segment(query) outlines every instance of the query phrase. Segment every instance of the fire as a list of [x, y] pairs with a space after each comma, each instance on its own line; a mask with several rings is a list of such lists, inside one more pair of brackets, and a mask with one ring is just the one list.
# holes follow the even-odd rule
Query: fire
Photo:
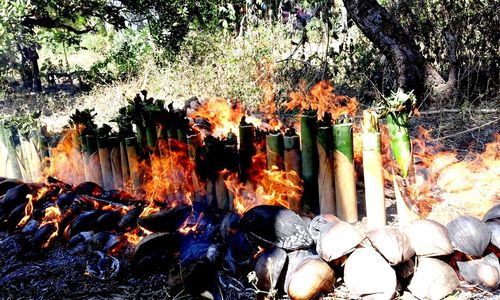
[[333, 118], [335, 119], [344, 114], [355, 116], [358, 106], [358, 102], [355, 98], [351, 98], [344, 96], [335, 95], [333, 85], [328, 81], [324, 80], [319, 82], [315, 85], [307, 93], [306, 91], [304, 82], [301, 83], [299, 91], [293, 92], [289, 95], [291, 99], [286, 105], [286, 108], [290, 110], [297, 108], [302, 111], [310, 109], [317, 110], [319, 119], [322, 119], [325, 113], [330, 113]]
[[45, 195], [49, 190], [49, 188], [44, 186], [37, 191], [36, 195], [29, 194], [25, 197], [29, 200], [25, 208], [25, 214], [24, 216], [18, 224], [18, 228], [19, 226], [21, 227], [25, 225], [29, 220], [33, 211], [33, 203], [35, 202]]
[[297, 173], [293, 171], [281, 171], [275, 166], [270, 170], [265, 169], [266, 162], [265, 158], [265, 154], [258, 154], [253, 157], [253, 167], [249, 173], [249, 179], [245, 182], [241, 182], [236, 173], [230, 173], [225, 181], [226, 186], [234, 196], [233, 206], [235, 211], [241, 214], [255, 206], [260, 204], [281, 205], [288, 208], [298, 206], [291, 201], [298, 201], [303, 192], [302, 181]]
[[218, 98], [207, 100], [194, 112], [188, 117], [195, 119], [198, 118], [204, 118], [213, 126], [211, 134], [214, 136], [221, 138], [226, 136], [230, 132], [238, 132], [238, 125], [241, 118], [244, 114], [240, 105], [238, 104], [230, 105], [226, 99]]
[[51, 242], [58, 234], [59, 224], [61, 220], [61, 213], [58, 207], [56, 206], [52, 206], [45, 209], [45, 215], [42, 219], [42, 221], [39, 227], [41, 227], [40, 228], [49, 224], [51, 224], [55, 227], [53, 232], [42, 247], [43, 248], [45, 248], [49, 246]]

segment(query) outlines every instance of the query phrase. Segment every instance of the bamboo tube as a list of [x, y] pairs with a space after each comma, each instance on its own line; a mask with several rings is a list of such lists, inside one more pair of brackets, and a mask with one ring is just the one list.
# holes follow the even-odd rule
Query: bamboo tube
[[141, 124], [135, 123], [136, 127], [136, 142], [137, 146], [136, 147], [136, 151], [138, 158], [144, 158], [145, 154], [145, 150], [147, 143], [147, 137], [146, 128]]
[[109, 149], [108, 148], [109, 143], [107, 137], [98, 137], [98, 147], [99, 159], [101, 170], [103, 182], [103, 189], [108, 190], [114, 189], [114, 180]]
[[239, 131], [239, 147], [240, 165], [239, 169], [240, 181], [245, 182], [247, 178], [247, 170], [251, 168], [252, 164], [252, 157], [256, 154], [256, 149], [254, 144], [255, 138], [255, 129], [253, 125], [246, 123], [244, 116], [240, 122]]
[[373, 111], [365, 110], [363, 113], [363, 132], [362, 136], [363, 146], [363, 166], [365, 193], [365, 200], [367, 219], [367, 231], [381, 227], [386, 226], [386, 210], [385, 205], [384, 182], [383, 167], [381, 151], [380, 136], [377, 113]]
[[152, 155], [156, 146], [157, 140], [157, 131], [156, 126], [155, 124], [151, 124], [145, 128], [146, 139], [148, 151], [149, 154]]
[[266, 146], [267, 168], [270, 171], [274, 165], [280, 170], [284, 170], [284, 143], [283, 134], [279, 132], [275, 133], [269, 133], [266, 137]]
[[141, 173], [139, 167], [139, 163], [137, 153], [137, 137], [129, 137], [124, 139], [126, 144], [128, 163], [131, 181], [132, 183], [132, 188], [135, 193], [139, 193], [141, 186]]
[[8, 171], [8, 151], [5, 139], [4, 132], [3, 124], [1, 122], [0, 124], [0, 176], [8, 177], [7, 173]]
[[179, 141], [183, 143], [187, 143], [187, 137], [186, 128], [178, 128], [177, 131], [177, 137]]
[[35, 132], [31, 132], [28, 141], [27, 149], [28, 149], [30, 160], [29, 158], [31, 168], [32, 176], [33, 181], [39, 181], [43, 178], [41, 178], [42, 170], [42, 162], [35, 145], [34, 140], [37, 141], [38, 137], [36, 133]]
[[33, 181], [31, 166], [31, 160], [29, 147], [29, 143], [27, 139], [21, 135], [19, 137], [20, 142], [19, 146], [19, 150], [21, 161], [21, 165], [24, 170], [24, 181], [30, 182], [34, 182]]
[[[238, 146], [238, 142], [237, 137], [231, 130], [227, 136], [225, 143], [225, 149], [224, 153], [225, 163], [225, 169], [237, 173], [238, 171], [239, 165]], [[224, 185], [227, 191], [228, 203], [228, 210], [232, 211], [235, 197], [232, 191], [230, 191], [224, 183]], [[224, 182], [225, 179], [222, 173], [219, 173], [223, 177], [220, 179]]]
[[397, 181], [394, 171], [392, 171], [393, 183], [395, 194], [396, 202], [396, 206], [398, 218], [398, 226], [403, 227], [409, 223], [414, 220], [420, 219], [420, 216], [410, 209], [404, 199], [401, 191], [400, 186]]
[[357, 199], [356, 195], [355, 174], [353, 156], [352, 123], [343, 123], [341, 124], [335, 124], [333, 127], [335, 151], [334, 152], [335, 179], [336, 203], [337, 215], [340, 219], [350, 223], [354, 223], [358, 221]]
[[46, 127], [44, 127], [39, 130], [41, 131], [37, 133], [38, 139], [38, 148], [40, 152], [40, 156], [42, 161], [42, 168], [44, 169], [48, 167], [49, 167], [50, 161], [50, 155], [48, 147], [48, 144], [44, 134], [44, 128]]
[[[284, 165], [286, 173], [286, 179], [291, 181], [293, 176], [292, 171], [297, 175], [295, 176], [300, 176], [301, 172], [301, 159], [300, 142], [300, 138], [292, 128], [284, 135]], [[290, 209], [297, 213], [300, 212], [302, 206], [301, 201], [301, 197], [293, 192], [289, 192], [287, 195], [287, 200], [289, 204]]]
[[387, 116], [387, 123], [389, 131], [391, 149], [394, 157], [400, 169], [402, 177], [406, 178], [412, 162], [412, 156], [411, 143], [409, 135], [409, 128], [408, 124], [407, 117], [404, 112], [390, 112]]
[[121, 166], [122, 184], [124, 189], [129, 190], [130, 190], [130, 185], [131, 185], [130, 181], [129, 164], [128, 165], [127, 147], [125, 142], [126, 141], [122, 139], [119, 143], [120, 160]]
[[16, 151], [14, 137], [15, 133], [13, 132], [13, 128], [4, 128], [4, 137], [6, 144], [8, 156], [7, 165], [7, 169], [8, 171], [6, 175], [11, 178], [18, 179], [22, 179], [21, 169], [18, 162], [18, 157]]
[[91, 154], [89, 149], [88, 148], [86, 135], [80, 135], [80, 147], [82, 156], [83, 166], [84, 175], [85, 181], [92, 181], [92, 174], [90, 166], [90, 156]]
[[319, 213], [318, 188], [318, 183], [317, 179], [318, 173], [318, 151], [316, 143], [317, 128], [316, 124], [317, 120], [317, 111], [310, 110], [305, 112], [301, 117], [301, 134], [302, 156], [302, 177], [304, 181], [304, 190], [302, 198], [302, 205], [304, 210], [315, 214]]
[[[191, 164], [196, 165], [197, 153], [199, 147], [201, 142], [200, 135], [196, 133], [191, 134], [187, 135], [188, 156]], [[202, 198], [202, 188], [198, 176], [195, 169], [193, 169], [188, 180], [190, 180], [192, 184], [194, 189], [194, 193], [193, 198], [195, 202], [201, 202]]]
[[98, 148], [96, 136], [92, 135], [86, 135], [87, 147], [87, 151], [89, 158], [89, 164], [90, 180], [95, 183], [100, 184], [98, 185], [103, 186], [103, 180], [99, 158]]
[[119, 189], [123, 189], [123, 182], [121, 166], [120, 148], [120, 144], [118, 138], [116, 137], [109, 137], [108, 141], [110, 148], [110, 159], [111, 169], [113, 177], [113, 184], [114, 188]]
[[318, 167], [318, 190], [320, 214], [336, 214], [335, 198], [334, 177], [333, 141], [332, 126], [328, 125], [329, 126], [322, 126], [318, 128], [317, 138], [318, 158], [319, 162]]

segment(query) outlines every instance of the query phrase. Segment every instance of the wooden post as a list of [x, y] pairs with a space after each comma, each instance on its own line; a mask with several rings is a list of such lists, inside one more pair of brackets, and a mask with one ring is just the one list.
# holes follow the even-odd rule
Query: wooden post
[[344, 123], [340, 124], [335, 124], [333, 127], [335, 150], [334, 155], [336, 203], [337, 215], [340, 219], [350, 223], [354, 223], [358, 221], [357, 199], [355, 181], [355, 173], [353, 157], [352, 123]]
[[319, 161], [318, 168], [318, 179], [319, 198], [320, 214], [336, 214], [335, 198], [334, 177], [333, 143], [332, 126], [330, 125], [326, 125], [318, 128], [317, 140], [318, 156]]
[[304, 181], [304, 190], [302, 198], [302, 205], [304, 210], [315, 214], [319, 214], [318, 187], [318, 183], [317, 179], [318, 173], [318, 151], [316, 143], [317, 128], [317, 112], [313, 110], [305, 111], [301, 117], [301, 133], [302, 155], [302, 177]]
[[363, 132], [362, 136], [363, 146], [363, 165], [365, 192], [365, 199], [367, 219], [367, 231], [375, 229], [386, 225], [386, 214], [385, 203], [384, 184], [383, 165], [381, 151], [380, 136], [377, 113], [366, 109], [363, 113]]

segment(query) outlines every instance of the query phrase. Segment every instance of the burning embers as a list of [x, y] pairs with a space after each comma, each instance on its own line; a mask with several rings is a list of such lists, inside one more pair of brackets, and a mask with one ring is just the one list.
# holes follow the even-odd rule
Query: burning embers
[[[308, 92], [294, 93], [286, 107], [300, 110], [299, 118], [281, 119], [269, 112], [262, 119], [249, 115], [239, 104], [229, 104], [223, 99], [202, 102], [191, 98], [181, 110], [148, 97], [145, 91], [129, 102], [117, 118], [118, 132], [105, 125], [100, 128], [94, 123], [91, 110], [77, 111], [71, 118], [71, 126], [57, 145], [44, 152], [44, 164], [22, 164], [44, 166], [43, 173], [49, 180], [44, 184], [5, 180], [0, 183], [2, 225], [25, 240], [25, 253], [40, 254], [40, 250], [58, 242], [65, 242], [72, 252], [87, 255], [86, 273], [101, 279], [117, 276], [120, 271], [129, 269], [138, 274], [158, 271], [169, 272], [169, 285], [185, 289], [194, 294], [209, 290], [215, 298], [228, 296], [220, 288], [231, 286], [243, 293], [249, 288], [240, 279], [250, 273], [250, 282], [261, 296], [273, 297], [286, 292], [292, 299], [309, 299], [321, 293], [331, 292], [340, 277], [353, 295], [382, 295], [387, 299], [395, 293], [397, 278], [417, 297], [441, 298], [456, 288], [458, 280], [455, 271], [459, 270], [464, 278], [492, 289], [498, 264], [486, 254], [499, 252], [495, 236], [498, 213], [482, 221], [457, 219], [446, 227], [427, 220], [415, 220], [427, 216], [438, 198], [469, 197], [481, 189], [486, 202], [473, 214], [480, 216], [497, 201], [498, 189], [494, 179], [499, 177], [498, 136], [485, 153], [460, 162], [453, 153], [439, 152], [437, 147], [431, 148], [421, 139], [410, 142], [405, 106], [400, 104], [386, 111], [365, 110], [360, 127], [354, 122], [357, 106], [355, 99], [335, 95], [329, 82], [321, 82]], [[400, 228], [386, 227], [386, 189], [395, 191]], [[359, 221], [357, 186], [364, 185], [367, 222], [350, 225]], [[439, 281], [428, 274], [443, 275], [442, 289], [435, 295], [425, 294], [430, 286]], [[465, 236], [463, 232], [477, 232], [481, 242]], [[471, 279], [479, 270], [491, 275]], [[387, 127], [378, 120], [385, 115], [388, 119]], [[437, 241], [421, 239], [435, 234]], [[481, 244], [472, 255], [468, 248]], [[231, 282], [231, 277], [240, 278], [239, 285]], [[406, 102], [412, 99], [396, 94]], [[377, 278], [370, 284], [364, 278]], [[130, 264], [124, 262], [123, 257], [128, 257]], [[374, 266], [367, 272], [366, 265]]]

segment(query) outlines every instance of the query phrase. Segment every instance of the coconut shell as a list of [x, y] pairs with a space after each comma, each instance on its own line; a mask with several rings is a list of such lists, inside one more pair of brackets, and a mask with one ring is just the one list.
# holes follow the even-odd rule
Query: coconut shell
[[500, 280], [500, 265], [498, 259], [495, 254], [492, 253], [484, 258], [470, 261], [458, 262], [457, 263], [460, 275], [466, 280], [471, 283], [476, 284], [481, 284], [487, 288], [491, 290], [495, 289], [499, 286]]
[[420, 220], [414, 220], [404, 227], [403, 231], [407, 236], [413, 249], [415, 250], [416, 255], [429, 257], [436, 256], [447, 255], [453, 253], [453, 248], [450, 241], [446, 227], [439, 223], [432, 220], [422, 219]]
[[283, 276], [282, 275], [285, 264], [287, 260], [287, 254], [282, 248], [274, 247], [262, 253], [257, 259], [255, 265], [254, 270], [258, 279], [257, 286], [260, 290], [268, 291], [276, 288], [278, 283]]
[[326, 225], [322, 229], [317, 246], [317, 251], [321, 258], [328, 262], [330, 262], [354, 250], [354, 248], [360, 244], [365, 237], [357, 228], [348, 223], [340, 220], [339, 222]]
[[475, 217], [469, 216], [459, 216], [446, 225], [452, 245], [456, 250], [474, 256], [482, 256], [491, 239], [491, 232], [488, 226]]
[[500, 204], [497, 204], [488, 210], [484, 215], [482, 219], [483, 222], [486, 222], [497, 219], [500, 219]]
[[316, 256], [311, 257], [306, 257], [299, 262], [292, 271], [290, 277], [287, 287], [288, 296], [293, 300], [308, 300], [313, 298], [322, 293], [332, 291], [334, 287], [335, 277], [333, 269], [325, 262]]
[[315, 243], [318, 243], [319, 236], [322, 229], [325, 225], [332, 223], [336, 223], [340, 221], [341, 220], [337, 217], [331, 214], [323, 214], [317, 216], [312, 219], [308, 226], [309, 228], [309, 232], [313, 239]]
[[451, 266], [440, 260], [428, 257], [422, 257], [418, 259], [416, 270], [413, 277], [410, 281], [408, 288], [413, 295], [414, 296], [420, 299], [440, 300], [455, 290], [458, 286], [459, 280], [457, 275]]
[[7, 191], [17, 186], [21, 183], [17, 180], [13, 179], [6, 179], [0, 183], [0, 196], [4, 195]]
[[26, 197], [29, 192], [29, 187], [23, 183], [9, 189], [6, 192], [1, 203], [1, 206], [4, 212], [4, 213], [8, 213], [16, 207], [17, 207], [21, 204], [25, 204], [29, 201]]
[[415, 255], [415, 251], [412, 247], [408, 238], [404, 232], [395, 227], [387, 226], [372, 230], [367, 233], [367, 236], [375, 249], [392, 265], [396, 265], [409, 259]]
[[147, 216], [139, 218], [137, 222], [140, 226], [150, 231], [155, 232], [173, 232], [177, 230], [186, 220], [192, 212], [192, 207], [186, 204], [182, 204], [175, 207], [171, 208], [164, 209], [158, 212], [153, 213]]
[[294, 212], [286, 208], [280, 206], [260, 205], [253, 208], [246, 212], [241, 219], [240, 228], [251, 237], [255, 238], [257, 243], [261, 246], [266, 247], [270, 245], [275, 245], [286, 250], [293, 250], [309, 248], [313, 244], [313, 240], [308, 231], [308, 228], [301, 217]]
[[344, 271], [344, 281], [351, 294], [356, 297], [362, 297], [368, 299], [391, 299], [396, 290], [397, 280], [395, 272], [381, 255], [374, 248], [358, 248], [350, 255], [346, 261]]
[[500, 222], [490, 221], [485, 224], [489, 227], [489, 228], [492, 234], [490, 242], [498, 248], [500, 249]]
[[138, 243], [132, 256], [131, 263], [134, 271], [143, 273], [146, 272], [150, 272], [166, 268], [170, 265], [172, 259], [179, 249], [179, 242], [177, 237], [172, 233], [154, 233], [145, 237]]

